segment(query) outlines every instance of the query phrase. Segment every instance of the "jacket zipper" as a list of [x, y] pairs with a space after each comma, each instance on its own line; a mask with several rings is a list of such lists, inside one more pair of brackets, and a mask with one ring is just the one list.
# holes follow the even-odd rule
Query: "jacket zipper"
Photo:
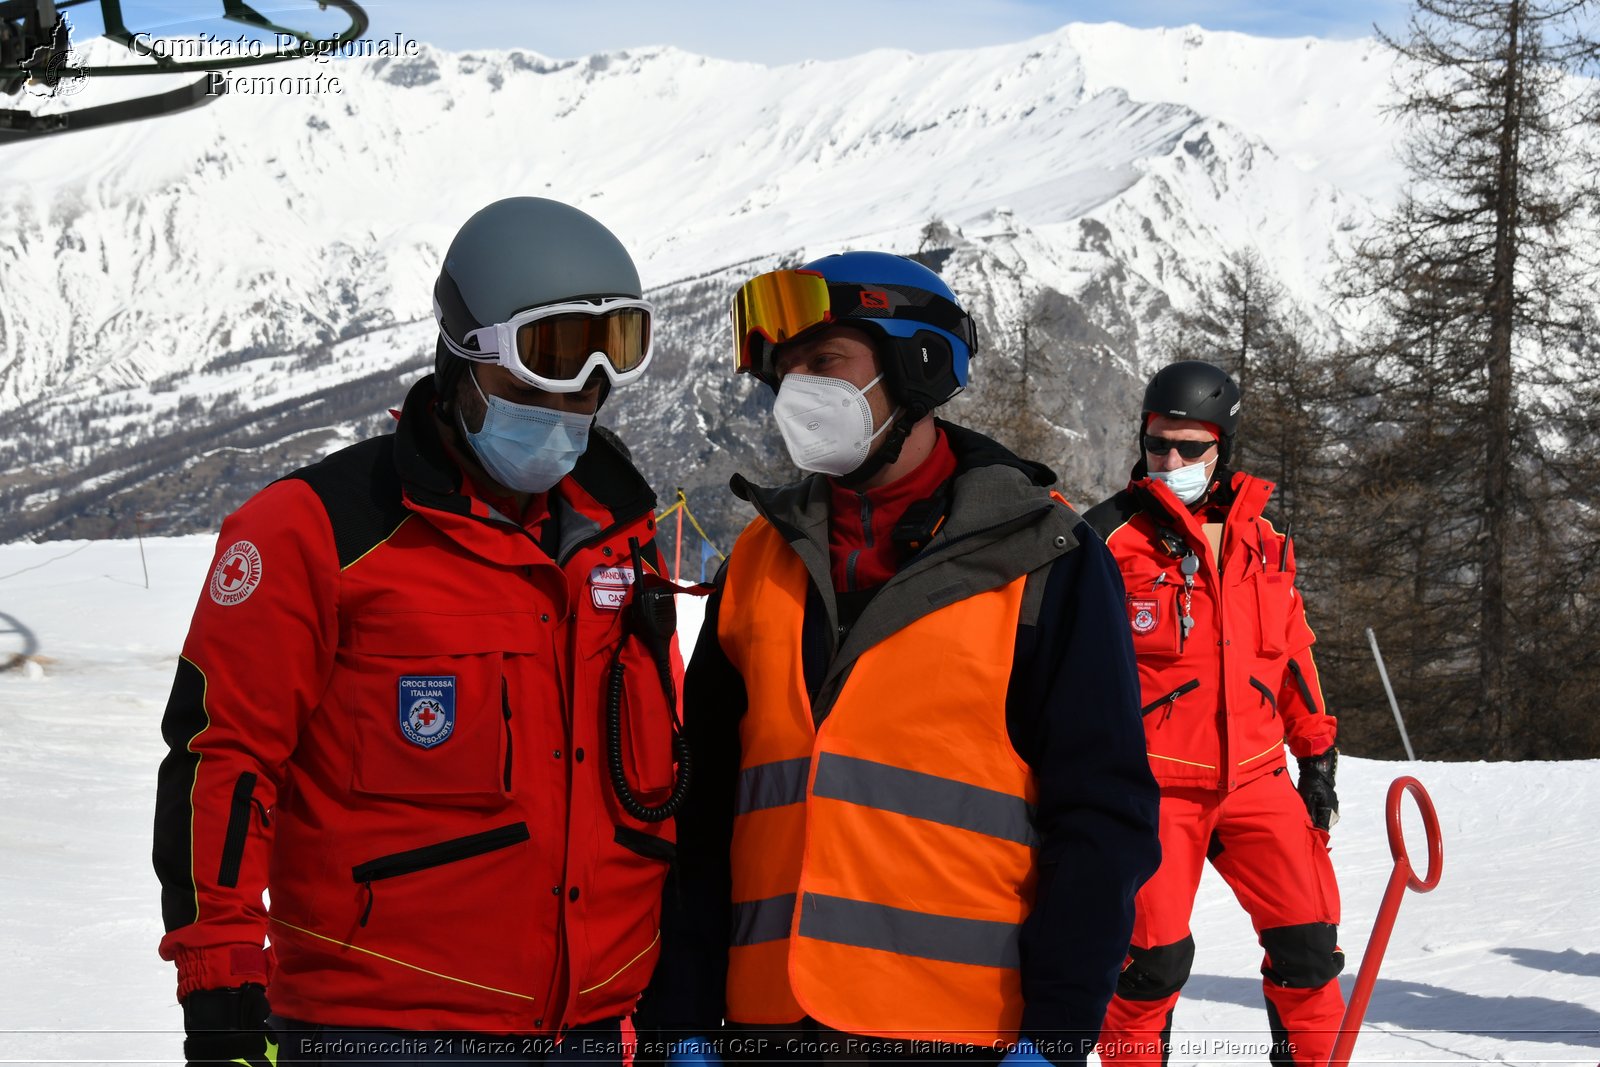
[[1269, 703], [1276, 717], [1277, 711], [1276, 700], [1274, 695], [1268, 686], [1253, 676], [1249, 677], [1249, 684], [1260, 692], [1265, 700]]
[[614, 842], [626, 849], [646, 858], [670, 862], [676, 857], [676, 847], [674, 843], [622, 825], [614, 825]]
[[1163, 704], [1168, 704], [1167, 714], [1170, 715], [1172, 706], [1178, 698], [1199, 687], [1200, 683], [1198, 679], [1192, 679], [1159, 698], [1141, 707], [1141, 716], [1146, 716], [1156, 710]]
[[[253, 772], [242, 772], [236, 781], [232, 797], [217, 879], [221, 887], [237, 887], [244, 849], [248, 835], [254, 790], [259, 777]], [[263, 826], [268, 825], [264, 805], [261, 809]]]
[[[864, 492], [859, 494], [860, 508], [859, 519], [862, 525], [864, 536], [863, 540], [866, 547], [873, 547], [872, 508], [870, 499]], [[854, 549], [848, 554], [846, 566], [846, 590], [853, 591], [857, 589], [856, 573], [858, 561], [863, 549]]]
[[509, 700], [508, 683], [502, 676], [502, 705], [505, 733], [505, 758], [503, 776], [503, 788], [506, 793], [511, 792], [511, 784], [513, 749], [513, 735], [511, 726], [512, 712]]
[[1321, 714], [1322, 710], [1315, 702], [1301, 667], [1295, 659], [1291, 658], [1288, 661], [1288, 666], [1306, 703], [1311, 714]]
[[410, 874], [495, 851], [530, 839], [531, 835], [526, 822], [518, 822], [493, 829], [369, 860], [352, 868], [353, 880], [367, 890], [367, 903], [358, 924], [364, 928], [370, 918], [374, 897], [371, 885], [374, 881]]

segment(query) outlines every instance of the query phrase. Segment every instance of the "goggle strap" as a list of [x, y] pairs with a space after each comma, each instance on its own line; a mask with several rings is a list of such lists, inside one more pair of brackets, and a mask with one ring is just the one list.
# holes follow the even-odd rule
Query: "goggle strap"
[[495, 363], [499, 361], [498, 353], [494, 351], [489, 351], [467, 348], [459, 344], [441, 327], [440, 332], [440, 338], [451, 353], [462, 358], [478, 362], [489, 363]]
[[465, 341], [480, 325], [469, 310], [453, 278], [446, 272], [441, 272], [433, 290], [433, 309], [437, 325], [452, 351], [467, 358], [480, 355], [455, 343], [451, 335], [452, 330], [456, 331]]

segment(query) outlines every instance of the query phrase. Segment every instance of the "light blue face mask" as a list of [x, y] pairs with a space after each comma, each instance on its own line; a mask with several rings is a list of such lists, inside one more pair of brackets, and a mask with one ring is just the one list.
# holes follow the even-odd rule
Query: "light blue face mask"
[[468, 430], [457, 414], [459, 426], [486, 471], [503, 487], [519, 492], [545, 493], [570, 472], [586, 449], [594, 415], [514, 403], [499, 397], [485, 395], [469, 367], [469, 375], [487, 406], [482, 427], [476, 434]]
[[1165, 483], [1182, 504], [1191, 505], [1200, 500], [1204, 495], [1210, 483], [1210, 470], [1215, 461], [1191, 463], [1169, 471], [1148, 471], [1151, 478]]

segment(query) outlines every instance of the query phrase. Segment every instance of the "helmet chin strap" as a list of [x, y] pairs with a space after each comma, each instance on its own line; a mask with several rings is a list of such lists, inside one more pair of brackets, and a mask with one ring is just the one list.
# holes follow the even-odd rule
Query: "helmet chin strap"
[[876, 475], [887, 466], [897, 461], [913, 427], [925, 413], [901, 408], [901, 413], [883, 432], [885, 436], [881, 445], [859, 467], [845, 475], [837, 477], [835, 481], [845, 488], [856, 489]]

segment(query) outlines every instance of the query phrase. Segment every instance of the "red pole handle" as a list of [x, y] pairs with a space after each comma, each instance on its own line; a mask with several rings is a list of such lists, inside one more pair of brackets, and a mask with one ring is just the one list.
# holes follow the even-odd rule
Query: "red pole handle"
[[[1428, 892], [1436, 887], [1442, 873], [1442, 841], [1436, 814], [1428, 793], [1416, 778], [1404, 776], [1391, 782], [1386, 799], [1386, 818], [1389, 842], [1394, 864], [1345, 1014], [1329, 1062], [1329, 1067], [1347, 1067], [1367, 1008], [1404, 892], [1408, 888], [1418, 892]], [[1406, 848], [1400, 814], [1401, 794], [1411, 792], [1423, 820], [1428, 852], [1427, 877], [1417, 878]]]
[[[1408, 888], [1418, 892], [1429, 892], [1437, 886], [1442, 872], [1442, 839], [1436, 814], [1429, 795], [1419, 781], [1409, 775], [1393, 780], [1388, 791], [1386, 802], [1386, 819], [1391, 853], [1398, 865], [1403, 863], [1408, 873]], [[1417, 879], [1406, 848], [1400, 814], [1401, 792], [1410, 792], [1414, 798], [1423, 821], [1428, 853], [1427, 878]]]

